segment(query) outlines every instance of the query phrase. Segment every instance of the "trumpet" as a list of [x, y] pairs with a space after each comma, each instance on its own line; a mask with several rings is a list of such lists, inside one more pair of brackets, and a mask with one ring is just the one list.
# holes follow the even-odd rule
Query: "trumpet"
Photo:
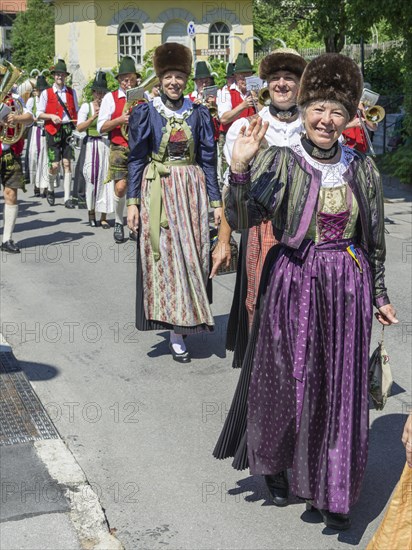
[[264, 87], [259, 90], [258, 97], [258, 103], [263, 106], [267, 106], [271, 104], [271, 100], [268, 87]]
[[[6, 108], [17, 115], [22, 115], [24, 111], [24, 107], [21, 101], [17, 97], [13, 98], [13, 104], [11, 105], [7, 102], [7, 98], [14, 86], [24, 73], [22, 71], [7, 61], [3, 61], [3, 65], [0, 65], [0, 74], [1, 78], [0, 87], [0, 111], [4, 108]], [[21, 139], [26, 125], [19, 123], [13, 124], [15, 125], [7, 124], [0, 128], [0, 141], [8, 145], [12, 145]], [[10, 135], [10, 130], [13, 129], [13, 135]]]
[[376, 124], [380, 122], [385, 118], [386, 114], [385, 110], [382, 106], [378, 105], [375, 105], [365, 109], [365, 118], [369, 121]]
[[[126, 101], [123, 110], [123, 114], [130, 113], [133, 108], [138, 104], [147, 102], [147, 99], [145, 97], [145, 93], [152, 89], [153, 87], [159, 83], [159, 79], [157, 75], [153, 72], [137, 87], [126, 91]], [[124, 124], [121, 128], [121, 132], [124, 139], [128, 140], [128, 125]]]

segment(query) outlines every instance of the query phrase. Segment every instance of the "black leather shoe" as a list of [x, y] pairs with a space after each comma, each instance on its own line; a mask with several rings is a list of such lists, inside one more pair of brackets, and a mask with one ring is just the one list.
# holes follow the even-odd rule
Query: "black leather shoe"
[[75, 205], [71, 199], [67, 199], [69, 200], [66, 200], [64, 204], [65, 208], [72, 209], [76, 208], [75, 207]]
[[172, 344], [170, 342], [169, 345], [169, 349], [172, 355], [174, 361], [181, 363], [187, 363], [191, 362], [191, 358], [189, 352], [186, 350], [185, 352], [178, 354], [173, 348]]
[[4, 251], [12, 254], [16, 254], [20, 253], [20, 251], [19, 247], [15, 244], [13, 240], [9, 240], [1, 244], [1, 251]]
[[114, 230], [114, 238], [115, 242], [120, 243], [122, 243], [124, 240], [124, 229], [123, 225], [119, 223], [115, 223]]
[[93, 227], [97, 227], [97, 223], [96, 219], [92, 218], [90, 218], [89, 221], [90, 226]]
[[35, 186], [34, 189], [34, 196], [36, 197], [40, 197], [40, 190], [39, 188]]
[[289, 490], [287, 475], [287, 471], [283, 471], [275, 475], [266, 475], [264, 476], [266, 484], [272, 498], [274, 504], [279, 507], [286, 506], [288, 502]]
[[137, 241], [137, 233], [132, 231], [130, 231], [129, 234], [129, 238], [134, 241]]
[[351, 525], [350, 517], [346, 514], [334, 513], [324, 509], [317, 509], [310, 501], [306, 501], [306, 511], [313, 511], [317, 510], [322, 516], [325, 526], [331, 529], [340, 531], [349, 529]]
[[54, 206], [55, 204], [55, 195], [54, 191], [47, 191], [46, 199], [48, 203], [50, 206]]

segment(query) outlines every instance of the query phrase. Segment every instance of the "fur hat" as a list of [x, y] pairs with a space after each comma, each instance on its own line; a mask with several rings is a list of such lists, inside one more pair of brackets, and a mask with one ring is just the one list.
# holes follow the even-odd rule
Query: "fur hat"
[[335, 53], [326, 53], [312, 60], [307, 66], [302, 76], [300, 84], [300, 90], [298, 96], [298, 105], [303, 106], [309, 102], [318, 101], [335, 101], [341, 103], [347, 110], [351, 119], [355, 117], [363, 88], [363, 78], [360, 70], [357, 64], [350, 58], [341, 54]]
[[181, 44], [172, 42], [167, 42], [157, 47], [154, 53], [153, 60], [153, 65], [156, 75], [160, 78], [167, 70], [174, 70], [182, 72], [189, 76], [192, 69], [192, 54], [189, 48]]
[[280, 70], [289, 71], [300, 78], [307, 64], [303, 57], [295, 50], [290, 48], [278, 48], [264, 57], [261, 62], [259, 68], [259, 75], [262, 80], [268, 80], [269, 76]]

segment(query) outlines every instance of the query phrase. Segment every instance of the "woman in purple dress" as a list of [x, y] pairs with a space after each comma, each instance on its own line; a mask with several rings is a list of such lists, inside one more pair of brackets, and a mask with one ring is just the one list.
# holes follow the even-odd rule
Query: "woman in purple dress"
[[256, 154], [268, 126], [259, 119], [239, 133], [232, 155], [229, 195], [226, 204], [226, 218], [233, 229], [252, 227], [268, 219], [272, 219], [280, 244], [266, 263], [260, 288], [260, 300], [239, 382], [228, 417], [214, 452], [216, 458], [234, 457], [233, 466], [238, 469], [249, 467], [252, 474], [263, 474], [274, 503], [279, 506], [287, 505], [289, 491], [306, 500], [310, 509], [317, 508], [328, 527], [342, 530], [350, 527], [349, 509], [358, 499], [367, 459], [368, 433], [368, 365], [373, 305], [377, 308], [376, 317], [384, 326], [397, 322], [396, 313], [388, 298], [384, 280], [385, 251], [383, 197], [380, 176], [372, 159], [341, 145], [339, 138], [347, 123], [355, 114], [362, 90], [362, 77], [356, 63], [341, 54], [325, 54], [313, 60], [303, 73], [298, 101], [305, 130], [300, 142], [290, 148], [272, 147]]

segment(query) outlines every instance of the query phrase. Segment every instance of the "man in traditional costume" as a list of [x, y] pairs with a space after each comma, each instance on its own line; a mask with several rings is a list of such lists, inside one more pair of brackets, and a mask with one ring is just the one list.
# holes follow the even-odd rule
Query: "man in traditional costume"
[[73, 150], [70, 139], [77, 120], [78, 105], [76, 92], [73, 88], [66, 86], [65, 81], [69, 75], [65, 61], [60, 59], [51, 70], [54, 80], [53, 86], [44, 90], [41, 94], [38, 106], [38, 119], [45, 121], [44, 127], [46, 135], [49, 169], [49, 180], [47, 196], [47, 200], [52, 207], [55, 203], [55, 197], [54, 186], [61, 162], [63, 163], [64, 175], [63, 183], [64, 189], [64, 207], [71, 209], [75, 207], [71, 198], [72, 179], [71, 162], [74, 158]]
[[126, 91], [136, 87], [140, 76], [136, 69], [134, 61], [131, 57], [125, 56], [121, 60], [116, 78], [120, 84], [118, 89], [105, 95], [101, 103], [97, 124], [97, 129], [100, 134], [108, 134], [110, 141], [109, 174], [107, 180], [114, 180], [114, 206], [115, 216], [114, 239], [117, 244], [125, 240], [123, 222], [128, 176], [127, 162], [129, 153], [129, 146], [125, 128], [128, 124], [130, 113], [126, 101]]
[[[24, 139], [22, 136], [19, 140], [13, 143], [5, 143], [4, 139], [0, 138], [0, 179], [3, 187], [4, 203], [4, 223], [2, 243], [0, 247], [2, 251], [14, 254], [20, 253], [20, 249], [14, 242], [12, 237], [18, 214], [17, 194], [19, 189], [25, 190], [24, 178], [22, 170], [22, 162], [21, 158], [24, 145]], [[17, 115], [14, 108], [18, 103], [23, 106], [23, 100], [13, 90], [7, 94], [3, 103], [4, 112], [7, 112], [6, 116], [0, 120], [0, 128], [7, 141], [12, 141], [15, 134], [15, 124], [30, 125], [33, 121], [33, 116], [25, 107], [22, 107], [23, 112]], [[0, 85], [7, 71], [6, 67], [0, 65]]]

